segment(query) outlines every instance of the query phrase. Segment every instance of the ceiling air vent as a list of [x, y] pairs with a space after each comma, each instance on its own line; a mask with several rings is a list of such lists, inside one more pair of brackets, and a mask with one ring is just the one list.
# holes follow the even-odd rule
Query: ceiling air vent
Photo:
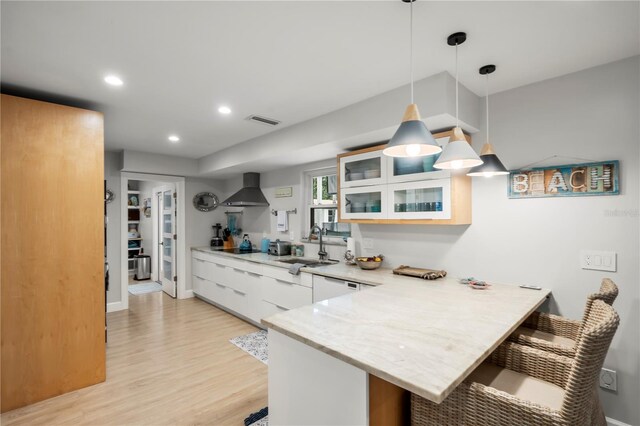
[[247, 119], [247, 120], [262, 124], [264, 125], [275, 126], [281, 123], [280, 121], [262, 116], [256, 115], [250, 115]]

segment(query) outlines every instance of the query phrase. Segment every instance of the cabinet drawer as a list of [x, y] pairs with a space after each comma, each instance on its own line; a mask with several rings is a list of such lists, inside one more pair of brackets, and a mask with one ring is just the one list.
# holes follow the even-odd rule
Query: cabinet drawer
[[312, 303], [312, 289], [286, 281], [271, 277], [262, 277], [262, 296], [263, 300], [287, 309], [291, 309], [302, 306], [307, 305]]
[[229, 287], [244, 293], [247, 293], [249, 289], [249, 282], [252, 278], [252, 274], [242, 269], [234, 267], [226, 266], [226, 272], [225, 281], [222, 282]]
[[276, 305], [267, 301], [263, 300], [261, 303], [261, 318], [266, 318], [270, 316], [274, 315], [278, 313], [287, 311], [288, 309], [284, 307]]
[[215, 257], [215, 255], [199, 251], [194, 250], [193, 252], [192, 250], [192, 258], [207, 261], [212, 261]]
[[283, 268], [264, 265], [262, 272], [264, 276], [270, 277], [278, 280], [296, 284], [302, 284], [301, 274], [293, 275], [288, 272], [288, 268]]
[[202, 259], [193, 256], [192, 261], [192, 274], [197, 276], [201, 278], [206, 278], [207, 274], [207, 269], [209, 265], [210, 264], [206, 261]]
[[228, 307], [228, 303], [231, 289], [225, 285], [220, 283], [212, 283], [211, 289], [212, 287], [211, 293], [212, 295], [209, 299], [224, 307]]
[[195, 275], [193, 277], [193, 285], [195, 293], [212, 301], [214, 301], [215, 295], [214, 283], [210, 281], [204, 279]]
[[227, 287], [226, 290], [227, 294], [225, 295], [227, 304], [226, 307], [235, 312], [244, 316], [249, 316], [249, 309], [248, 294], [244, 292], [239, 291], [229, 287]]

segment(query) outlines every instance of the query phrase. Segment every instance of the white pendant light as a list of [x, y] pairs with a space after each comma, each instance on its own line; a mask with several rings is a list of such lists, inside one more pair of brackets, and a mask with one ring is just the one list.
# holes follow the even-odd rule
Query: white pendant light
[[456, 63], [455, 67], [456, 71], [456, 126], [453, 130], [453, 134], [446, 146], [433, 167], [439, 169], [444, 169], [448, 170], [474, 167], [482, 164], [483, 162], [467, 141], [462, 130], [459, 126], [459, 99], [458, 58], [458, 46], [466, 41], [466, 33], [462, 32], [458, 32], [449, 36], [447, 40], [448, 45], [455, 46], [456, 51], [455, 55], [456, 59]]
[[497, 156], [494, 151], [493, 147], [490, 143], [489, 134], [489, 97], [488, 80], [489, 74], [493, 73], [496, 69], [496, 65], [485, 65], [479, 69], [479, 73], [486, 76], [486, 130], [486, 141], [482, 148], [480, 157], [483, 161], [482, 165], [473, 168], [466, 174], [469, 176], [479, 176], [490, 177], [509, 174], [509, 172]]
[[406, 109], [401, 124], [383, 151], [384, 155], [395, 157], [413, 157], [433, 155], [439, 153], [443, 150], [437, 143], [425, 125], [421, 120], [417, 106], [414, 101], [413, 54], [413, 2], [416, 0], [402, 0], [403, 2], [410, 3], [410, 57], [411, 103]]

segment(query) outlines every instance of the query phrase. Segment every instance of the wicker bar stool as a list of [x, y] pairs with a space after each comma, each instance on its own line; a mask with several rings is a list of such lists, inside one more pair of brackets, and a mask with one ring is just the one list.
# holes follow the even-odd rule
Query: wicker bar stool
[[605, 425], [605, 419], [596, 398], [596, 387], [598, 375], [619, 322], [619, 316], [612, 307], [600, 300], [595, 300], [584, 324], [584, 329], [573, 359], [511, 342], [504, 343], [439, 405], [414, 394], [411, 395], [411, 425], [418, 426], [465, 425], [538, 426], [578, 426]]
[[611, 306], [619, 294], [618, 287], [611, 279], [605, 278], [602, 282], [599, 292], [588, 296], [582, 321], [571, 320], [563, 317], [546, 313], [535, 312], [526, 319], [524, 323], [513, 332], [509, 340], [520, 344], [574, 358], [580, 336], [590, 309], [594, 300], [602, 300]]

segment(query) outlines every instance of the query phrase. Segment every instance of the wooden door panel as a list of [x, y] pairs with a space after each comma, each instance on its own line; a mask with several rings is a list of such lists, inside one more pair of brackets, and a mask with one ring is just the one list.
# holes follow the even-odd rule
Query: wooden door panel
[[1, 412], [7, 411], [105, 380], [104, 306], [103, 161], [103, 118], [101, 113], [10, 96], [2, 95], [1, 184], [2, 211], [1, 296], [2, 317], [1, 354]]

